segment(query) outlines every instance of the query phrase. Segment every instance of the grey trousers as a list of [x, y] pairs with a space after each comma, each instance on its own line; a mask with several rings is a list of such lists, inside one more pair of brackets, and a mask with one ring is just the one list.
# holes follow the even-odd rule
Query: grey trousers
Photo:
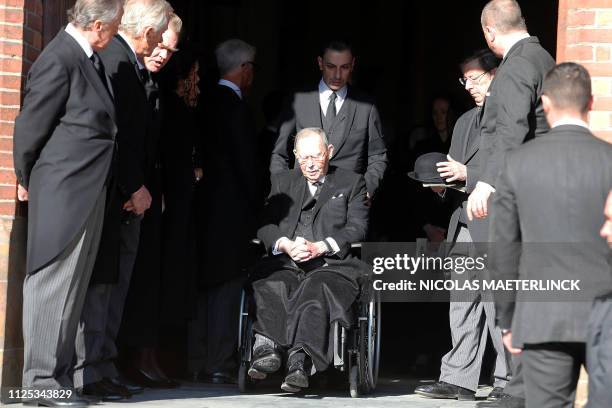
[[574, 408], [576, 389], [581, 365], [585, 363], [585, 343], [544, 343], [542, 344], [525, 344], [522, 354], [522, 358], [524, 381], [524, 386], [526, 398], [526, 408]]
[[137, 254], [140, 234], [141, 217], [130, 217], [122, 221], [121, 226], [118, 282], [114, 284], [101, 284], [89, 285], [76, 337], [76, 363], [74, 367], [73, 381], [76, 388], [99, 381], [105, 378], [115, 378], [119, 374], [113, 360], [117, 357], [117, 348], [115, 342], [120, 328], [124, 306]]
[[73, 383], [70, 374], [72, 368], [75, 351], [75, 337], [89, 282], [94, 265], [100, 240], [104, 216], [106, 189], [103, 188], [89, 216], [85, 222], [82, 230], [68, 246], [52, 263], [33, 274], [26, 276], [23, 289], [23, 327], [24, 351], [23, 388], [48, 389], [73, 388]]
[[612, 407], [612, 294], [605, 298], [599, 298], [594, 301], [589, 322], [589, 327], [587, 349], [587, 365], [589, 377], [588, 386], [588, 401], [587, 408], [607, 408]]
[[[509, 362], [505, 353], [500, 329], [495, 326], [495, 309], [491, 294], [480, 291], [460, 292], [452, 291], [450, 295], [449, 317], [452, 340], [452, 349], [442, 359], [440, 380], [448, 383], [475, 391], [477, 387], [488, 336], [490, 336], [497, 354], [494, 373], [494, 386], [504, 388], [510, 376]], [[475, 250], [471, 244], [472, 240], [467, 228], [461, 226], [455, 241], [464, 245], [455, 245], [451, 251], [451, 256], [476, 256]], [[482, 271], [467, 270], [462, 273], [453, 273], [452, 279], [464, 280], [477, 279]]]

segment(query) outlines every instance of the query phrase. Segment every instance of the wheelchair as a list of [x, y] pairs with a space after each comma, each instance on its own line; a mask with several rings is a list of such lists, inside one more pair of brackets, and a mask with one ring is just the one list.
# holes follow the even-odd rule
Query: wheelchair
[[[380, 293], [372, 289], [371, 282], [366, 279], [361, 285], [360, 293], [356, 302], [352, 305], [356, 320], [350, 329], [343, 328], [338, 322], [334, 322], [331, 328], [334, 334], [333, 357], [332, 365], [338, 370], [348, 374], [350, 396], [356, 398], [365, 395], [374, 391], [377, 386], [380, 356], [381, 310]], [[250, 378], [248, 372], [252, 358], [252, 351], [255, 337], [253, 331], [253, 318], [255, 306], [253, 301], [247, 290], [243, 289], [241, 297], [238, 346], [240, 361], [238, 380], [239, 392], [244, 393], [252, 390], [258, 381]], [[361, 244], [352, 244], [351, 253], [360, 253]]]

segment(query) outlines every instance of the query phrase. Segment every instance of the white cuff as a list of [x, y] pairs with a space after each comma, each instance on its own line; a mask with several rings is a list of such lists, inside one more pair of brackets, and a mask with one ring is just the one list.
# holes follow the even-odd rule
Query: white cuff
[[272, 250], [272, 255], [279, 255], [283, 253], [283, 252], [279, 250], [279, 247], [280, 243], [284, 240], [288, 240], [288, 238], [286, 237], [280, 237], [276, 242]]
[[340, 249], [337, 243], [333, 238], [329, 237], [325, 239], [326, 241], [331, 247], [333, 251], [333, 252], [330, 253], [330, 255], [333, 255], [339, 252], [340, 250]]
[[487, 183], [480, 181], [478, 181], [476, 185], [476, 189], [479, 185], [488, 190], [491, 192], [495, 192], [496, 190], [494, 187]]

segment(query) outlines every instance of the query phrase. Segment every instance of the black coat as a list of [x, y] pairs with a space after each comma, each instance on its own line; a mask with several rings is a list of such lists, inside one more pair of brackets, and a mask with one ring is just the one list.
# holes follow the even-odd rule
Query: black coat
[[[349, 87], [347, 96], [336, 118], [336, 124], [328, 136], [330, 143], [334, 145], [334, 154], [330, 162], [333, 166], [356, 172], [365, 176], [368, 191], [372, 197], [379, 185], [387, 166], [386, 146], [383, 137], [382, 126], [377, 109], [371, 98], [352, 87]], [[293, 147], [295, 135], [302, 129], [310, 127], [317, 127], [322, 128], [321, 110], [318, 89], [310, 92], [296, 93], [293, 97], [290, 106], [284, 111], [278, 137], [271, 159], [270, 170], [272, 174], [280, 172], [291, 167], [293, 160]]]
[[226, 281], [246, 273], [246, 269], [252, 262], [250, 240], [255, 237], [259, 210], [262, 206], [264, 199], [261, 184], [261, 177], [256, 170], [260, 169], [254, 119], [248, 105], [229, 87], [217, 85], [211, 92], [204, 108], [206, 115], [206, 126], [202, 129], [206, 147], [203, 166], [204, 178], [199, 184], [197, 192], [198, 198], [198, 226], [201, 281], [207, 285]]
[[[340, 248], [339, 252], [326, 258], [326, 263], [338, 267], [341, 273], [354, 280], [360, 277], [355, 273], [361, 273], [361, 269], [345, 268], [340, 265], [351, 265], [350, 244], [364, 241], [367, 235], [369, 210], [366, 204], [366, 191], [363, 176], [346, 170], [330, 167], [314, 209], [313, 230], [314, 240], [320, 241], [330, 237], [334, 239]], [[285, 171], [272, 176], [272, 187], [263, 212], [262, 225], [259, 229], [257, 235], [265, 245], [267, 251], [270, 255], [277, 241], [282, 237], [294, 239], [296, 229], [307, 190], [307, 181], [299, 171]], [[286, 266], [295, 267], [292, 260], [286, 255], [268, 257], [271, 262], [270, 268], [278, 270]]]
[[[491, 227], [494, 239], [494, 266], [490, 271], [493, 279], [540, 279], [544, 280], [579, 279], [582, 292], [562, 293], [554, 298], [568, 294], [572, 297], [562, 302], [544, 301], [524, 301], [532, 292], [518, 292], [515, 305], [496, 298], [496, 305], [499, 327], [512, 328], [514, 345], [520, 347], [525, 343], [572, 342], [585, 342], [588, 318], [593, 297], [612, 291], [612, 271], [610, 265], [610, 251], [605, 240], [599, 236], [599, 231], [604, 222], [603, 210], [607, 196], [612, 187], [612, 145], [593, 136], [588, 129], [573, 125], [563, 125], [509, 153], [492, 202], [494, 209]], [[522, 242], [522, 249], [514, 243]]]
[[29, 208], [27, 272], [34, 273], [61, 253], [82, 229], [108, 177], [112, 161], [117, 131], [115, 112], [112, 99], [91, 62], [83, 50], [71, 36], [62, 30], [43, 51], [29, 71], [22, 111], [16, 120], [14, 138], [14, 162], [18, 182], [29, 190]]
[[116, 109], [118, 130], [117, 139], [118, 148], [115, 175], [108, 193], [108, 202], [100, 245], [91, 281], [93, 283], [115, 283], [118, 277], [119, 267], [120, 222], [124, 215], [123, 206], [130, 196], [144, 184], [147, 157], [145, 148], [151, 119], [151, 108], [148, 104], [143, 81], [139, 73], [136, 59], [129, 46], [122, 37], [116, 35], [108, 46], [100, 55], [111, 81], [115, 96], [114, 100]]
[[494, 186], [497, 178], [502, 167], [505, 153], [515, 148], [528, 140], [546, 133], [549, 128], [544, 113], [541, 100], [542, 85], [544, 77], [555, 65], [555, 61], [545, 49], [541, 46], [537, 37], [532, 36], [521, 40], [512, 47], [499, 65], [486, 97], [481, 124], [482, 128], [481, 135], [482, 164], [480, 180]]

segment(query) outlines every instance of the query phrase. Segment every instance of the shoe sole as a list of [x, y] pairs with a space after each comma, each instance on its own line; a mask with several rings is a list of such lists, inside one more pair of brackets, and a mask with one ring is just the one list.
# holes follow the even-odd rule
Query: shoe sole
[[459, 395], [437, 394], [420, 391], [415, 390], [415, 394], [429, 398], [436, 399], [456, 399], [460, 401], [474, 401], [475, 399], [475, 395]]
[[252, 367], [250, 369], [249, 367], [248, 373], [247, 373], [249, 377], [255, 380], [264, 380], [267, 376], [267, 374], [256, 369]]
[[292, 375], [287, 375], [284, 382], [285, 383], [291, 386], [302, 388], [308, 388], [309, 385], [307, 377], [300, 375], [290, 374]]
[[280, 368], [281, 364], [281, 360], [279, 356], [275, 355], [269, 355], [258, 358], [251, 363], [251, 367], [260, 372], [268, 374], [276, 372]]
[[303, 390], [300, 387], [294, 386], [285, 382], [283, 382], [281, 386], [281, 390], [291, 393], [297, 393]]

